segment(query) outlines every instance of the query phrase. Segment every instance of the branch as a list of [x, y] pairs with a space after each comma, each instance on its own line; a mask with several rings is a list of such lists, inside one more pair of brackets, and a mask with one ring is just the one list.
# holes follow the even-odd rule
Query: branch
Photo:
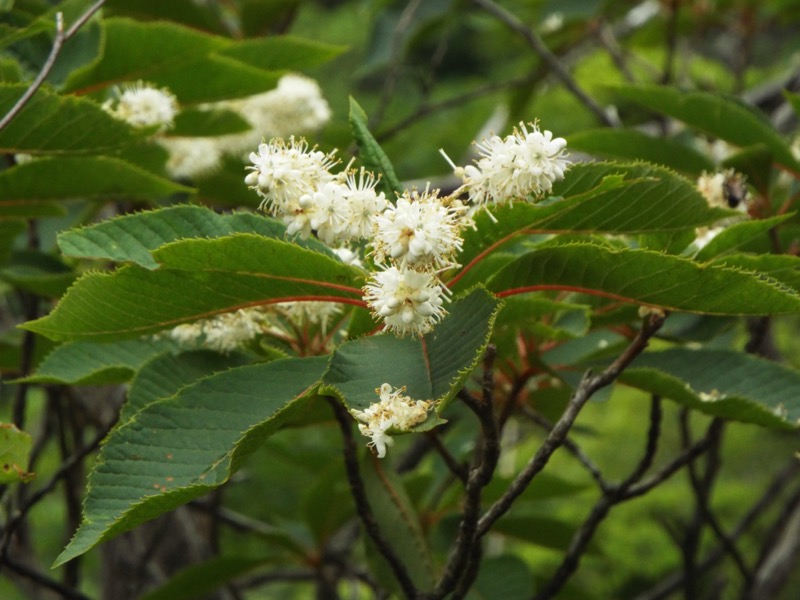
[[489, 345], [486, 351], [483, 368], [482, 397], [480, 402], [464, 389], [460, 390], [458, 396], [478, 417], [481, 427], [482, 439], [476, 452], [473, 466], [470, 470], [465, 490], [464, 506], [457, 536], [439, 581], [429, 599], [442, 598], [451, 593], [461, 580], [464, 593], [469, 586], [467, 581], [476, 575], [480, 552], [480, 538], [477, 527], [479, 522], [481, 491], [490, 482], [498, 461], [500, 452], [499, 426], [494, 414], [493, 397], [494, 393], [493, 366], [496, 350], [495, 345]]
[[620, 125], [619, 120], [600, 106], [579, 86], [559, 60], [547, 47], [535, 31], [529, 28], [514, 15], [491, 0], [473, 0], [473, 3], [492, 15], [513, 31], [523, 37], [528, 44], [553, 73], [578, 100], [599, 118], [601, 122], [610, 127], [616, 127]]
[[[760, 516], [774, 503], [790, 482], [800, 474], [800, 463], [793, 456], [784, 468], [778, 473], [762, 495], [740, 520], [729, 535], [729, 539], [734, 541], [744, 534], [755, 521]], [[680, 589], [684, 582], [685, 574], [681, 571], [668, 577], [648, 591], [637, 596], [634, 600], [662, 600], [670, 596]], [[706, 571], [724, 558], [726, 553], [723, 547], [719, 546], [707, 555], [698, 565], [699, 570]]]
[[106, 0], [98, 0], [95, 4], [89, 7], [65, 33], [64, 29], [63, 16], [61, 12], [56, 12], [56, 33], [50, 53], [37, 76], [26, 91], [18, 101], [0, 121], [0, 131], [6, 127], [19, 113], [31, 99], [44, 82], [52, 69], [64, 45], [104, 4]]
[[70, 600], [90, 600], [90, 598], [78, 591], [50, 578], [43, 574], [23, 564], [16, 562], [7, 556], [5, 556], [0, 564], [4, 565], [10, 570], [18, 574], [31, 580], [40, 586], [48, 589], [58, 594], [63, 598]]
[[[572, 454], [578, 461], [590, 474], [602, 491], [607, 491], [609, 484], [605, 480], [600, 470], [586, 454], [578, 444], [568, 437], [565, 437], [563, 444], [564, 448]], [[523, 415], [535, 423], [549, 432], [552, 432], [554, 425], [547, 419], [543, 416], [527, 407], [522, 407], [521, 411]]]
[[507, 512], [517, 497], [522, 494], [533, 479], [546, 465], [553, 454], [564, 442], [581, 409], [594, 393], [613, 382], [626, 367], [647, 347], [649, 339], [660, 329], [666, 317], [662, 314], [653, 312], [647, 315], [643, 321], [640, 331], [625, 351], [608, 367], [598, 375], [592, 375], [590, 371], [585, 374], [561, 416], [535, 455], [506, 491], [484, 515], [479, 521], [479, 536], [485, 535], [497, 519]]
[[368, 499], [362, 478], [360, 474], [357, 455], [357, 447], [352, 432], [352, 418], [345, 408], [334, 398], [327, 398], [342, 433], [344, 462], [351, 491], [356, 507], [357, 512], [367, 532], [377, 549], [386, 560], [399, 583], [405, 595], [409, 598], [417, 598], [417, 590], [405, 566], [395, 552], [381, 531]]

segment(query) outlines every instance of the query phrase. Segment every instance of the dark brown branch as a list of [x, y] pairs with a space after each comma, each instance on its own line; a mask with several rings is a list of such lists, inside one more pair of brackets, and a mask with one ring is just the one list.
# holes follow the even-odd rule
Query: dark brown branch
[[597, 104], [578, 84], [562, 64], [556, 55], [550, 51], [535, 31], [525, 25], [514, 15], [491, 0], [473, 0], [473, 3], [492, 15], [513, 31], [523, 37], [528, 44], [559, 80], [563, 83], [567, 90], [602, 121], [601, 122], [610, 127], [618, 127], [620, 124], [617, 118]]
[[484, 515], [479, 521], [479, 536], [485, 535], [497, 519], [507, 512], [517, 497], [521, 495], [536, 475], [543, 470], [552, 455], [563, 443], [582, 408], [595, 392], [613, 382], [626, 367], [647, 347], [649, 339], [660, 329], [665, 319], [665, 314], [650, 313], [645, 318], [638, 334], [622, 354], [600, 374], [594, 375], [589, 372], [585, 374], [566, 407], [564, 412], [532, 459], [505, 492]]
[[[740, 520], [730, 533], [729, 538], [734, 541], [743, 535], [756, 520], [760, 516], [780, 497], [782, 492], [792, 480], [800, 476], [800, 464], [794, 456], [776, 476], [761, 496], [750, 508]], [[683, 572], [678, 572], [668, 577], [645, 593], [639, 595], [633, 600], [662, 600], [672, 595], [682, 587], [685, 576]], [[726, 550], [719, 545], [707, 555], [698, 565], [699, 570], [706, 571], [722, 560], [726, 555]]]
[[369, 502], [359, 468], [357, 454], [357, 448], [352, 431], [352, 418], [345, 408], [334, 398], [327, 398], [342, 433], [344, 461], [352, 496], [355, 502], [356, 510], [367, 533], [371, 538], [377, 549], [387, 562], [406, 596], [411, 599], [417, 597], [417, 590], [410, 576], [406, 567], [397, 555], [383, 534]]
[[1, 564], [10, 570], [18, 574], [31, 580], [41, 587], [46, 588], [58, 594], [63, 598], [70, 600], [90, 600], [89, 597], [76, 590], [50, 578], [43, 574], [23, 564], [16, 562], [6, 555], [3, 559]]
[[50, 53], [37, 76], [22, 96], [17, 102], [0, 121], [0, 132], [10, 123], [28, 103], [44, 82], [51, 71], [64, 45], [104, 4], [106, 0], [100, 0], [87, 9], [65, 33], [64, 29], [63, 16], [61, 12], [56, 13], [56, 33]]
[[0, 551], [0, 556], [6, 556], [13, 533], [33, 507], [53, 490], [60, 480], [64, 477], [81, 461], [92, 452], [98, 448], [102, 440], [106, 437], [108, 430], [103, 430], [88, 444], [62, 462], [59, 468], [47, 483], [28, 499], [25, 505], [20, 507], [17, 513], [10, 519], [6, 525]]
[[[563, 442], [564, 448], [572, 454], [578, 461], [590, 474], [602, 491], [606, 491], [609, 485], [605, 480], [600, 470], [575, 441], [566, 436]], [[521, 411], [523, 415], [547, 431], [551, 433], [555, 425], [543, 416], [527, 407], [523, 407]]]
[[493, 395], [494, 391], [493, 366], [496, 350], [491, 344], [487, 349], [483, 367], [482, 392], [481, 400], [477, 399], [464, 389], [459, 392], [458, 396], [477, 416], [481, 426], [482, 437], [466, 484], [464, 504], [458, 534], [439, 581], [431, 595], [425, 597], [432, 599], [442, 598], [453, 592], [461, 583], [464, 594], [470, 585], [463, 579], [466, 574], [472, 579], [476, 575], [477, 563], [476, 558], [480, 552], [480, 538], [477, 527], [480, 514], [481, 490], [490, 482], [499, 458], [500, 450], [499, 426], [494, 414]]

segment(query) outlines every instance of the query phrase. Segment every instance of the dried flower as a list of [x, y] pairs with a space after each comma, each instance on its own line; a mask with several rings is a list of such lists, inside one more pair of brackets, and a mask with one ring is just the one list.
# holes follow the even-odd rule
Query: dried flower
[[393, 445], [393, 440], [389, 434], [409, 431], [415, 426], [425, 421], [431, 405], [431, 401], [413, 400], [404, 394], [407, 388], [403, 387], [394, 390], [390, 384], [385, 383], [375, 390], [381, 401], [372, 404], [364, 410], [351, 409], [351, 413], [359, 422], [359, 430], [363, 435], [372, 439], [367, 445], [374, 448], [379, 459], [386, 455], [387, 446]]

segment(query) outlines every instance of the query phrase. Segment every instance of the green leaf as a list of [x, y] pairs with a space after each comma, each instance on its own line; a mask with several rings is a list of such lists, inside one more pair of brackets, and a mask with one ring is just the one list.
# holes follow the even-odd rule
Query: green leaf
[[[280, 74], [267, 72], [214, 53], [232, 45], [231, 40], [207, 34], [172, 23], [162, 22], [142, 23], [123, 18], [111, 18], [104, 21], [106, 42], [103, 54], [97, 62], [73, 73], [65, 84], [65, 91], [72, 92], [105, 87], [122, 83], [143, 80], [168, 88], [185, 104], [217, 101], [232, 97], [256, 94], [275, 87]], [[202, 74], [202, 85], [198, 85], [198, 74]]]
[[499, 556], [487, 558], [481, 561], [479, 573], [474, 585], [467, 596], [467, 600], [488, 600], [500, 598], [504, 600], [520, 600], [533, 597], [535, 590], [533, 583], [533, 575], [529, 566], [522, 558], [513, 554], [506, 554]]
[[84, 553], [100, 543], [204, 494], [227, 481], [241, 465], [242, 461], [282, 425], [282, 411], [308, 397], [315, 387], [325, 367], [325, 357], [290, 359], [232, 369], [202, 380], [167, 399], [148, 405], [110, 435], [103, 446], [96, 466], [90, 475], [82, 522], [71, 542], [57, 559], [54, 566], [60, 565]]
[[[97, 104], [87, 99], [70, 96], [60, 96], [44, 87], [38, 91], [30, 101], [0, 134], [0, 152], [10, 154], [27, 153], [36, 155], [43, 154], [93, 154], [107, 152], [138, 141], [142, 135], [108, 114]], [[27, 89], [27, 84], [0, 84], [0, 115], [5, 115]], [[41, 178], [52, 185], [52, 180], [48, 177]]]
[[714, 93], [697, 91], [682, 91], [671, 87], [652, 85], [618, 85], [613, 88], [615, 94], [633, 101], [645, 107], [671, 116], [707, 133], [741, 147], [746, 147], [761, 144], [771, 151], [776, 162], [795, 172], [800, 171], [800, 164], [794, 157], [788, 144], [774, 129], [762, 114], [733, 98]]
[[753, 239], [766, 234], [769, 230], [794, 217], [796, 213], [790, 213], [785, 215], [765, 219], [747, 220], [728, 226], [718, 234], [705, 246], [696, 253], [695, 258], [700, 261], [706, 261], [731, 251]]
[[137, 340], [119, 341], [101, 344], [90, 342], [71, 342], [56, 347], [42, 362], [33, 374], [20, 380], [33, 383], [49, 383], [71, 385], [96, 385], [126, 382], [147, 361], [157, 354], [176, 349], [177, 344], [170, 340]]
[[21, 164], [13, 168], [0, 172], [0, 210], [8, 203], [30, 203], [62, 199], [94, 199], [109, 200], [136, 199], [151, 200], [177, 193], [193, 193], [192, 189], [157, 176], [122, 160], [106, 157], [82, 157], [67, 156], [54, 158], [43, 158]]
[[323, 254], [305, 249], [292, 243], [251, 234], [236, 234], [216, 239], [194, 239], [177, 241], [155, 250], [152, 257], [162, 266], [153, 271], [135, 265], [125, 266], [113, 273], [88, 273], [79, 278], [50, 314], [22, 326], [54, 339], [104, 341], [136, 337], [188, 322], [245, 307], [298, 299], [325, 299], [359, 304], [363, 302], [360, 288], [363, 271]]
[[535, 545], [563, 552], [568, 548], [576, 528], [574, 524], [551, 516], [546, 516], [530, 511], [522, 511], [518, 510], [499, 519], [493, 529], [496, 533], [503, 534], [507, 537]]
[[56, 298], [62, 295], [75, 279], [77, 275], [72, 269], [55, 256], [32, 250], [21, 250], [13, 252], [9, 264], [0, 269], [0, 279], [20, 289], [43, 297]]
[[763, 276], [769, 277], [791, 288], [800, 293], [800, 257], [789, 255], [783, 255], [763, 254], [759, 255], [747, 254], [726, 254], [714, 260], [712, 264], [732, 268], [745, 269]]
[[192, 2], [165, 2], [161, 0], [137, 0], [133, 3], [129, 0], [106, 0], [104, 7], [104, 13], [110, 13], [115, 16], [126, 16], [134, 18], [140, 21], [155, 21], [159, 20], [174, 21], [193, 28], [220, 34], [226, 33], [226, 29], [219, 19], [215, 17], [208, 4], [203, 5]]
[[[156, 210], [122, 216], [94, 225], [61, 233], [57, 239], [60, 248], [65, 255], [71, 256], [134, 262], [149, 269], [156, 269], [159, 264], [153, 257], [153, 251], [168, 243], [181, 239], [194, 238], [217, 238], [236, 233], [252, 233], [268, 238], [282, 239], [286, 237], [286, 227], [273, 219], [249, 212], [237, 212], [221, 215], [205, 207], [185, 205], [179, 205]], [[297, 245], [326, 253], [331, 253], [323, 244], [314, 240], [296, 240]]]
[[606, 128], [582, 131], [571, 134], [568, 141], [570, 149], [581, 151], [599, 157], [626, 160], [640, 160], [668, 167], [690, 175], [697, 176], [703, 171], [715, 171], [715, 164], [708, 157], [687, 145], [669, 138], [656, 138], [633, 129], [615, 129]]
[[[324, 375], [320, 393], [337, 396], [348, 408], [364, 409], [379, 399], [374, 391], [386, 382], [396, 388], [406, 385], [407, 395], [416, 400], [433, 400], [437, 402], [437, 413], [441, 411], [458, 391], [465, 380], [477, 364], [486, 348], [500, 303], [483, 289], [476, 289], [470, 293], [454, 301], [450, 307], [448, 316], [439, 323], [432, 332], [420, 339], [400, 338], [387, 334], [372, 336], [345, 343], [334, 352], [328, 370]], [[425, 428], [438, 424], [429, 418]]]
[[464, 247], [458, 258], [461, 263], [472, 268], [471, 263], [488, 251], [497, 249], [517, 236], [526, 233], [604, 232], [614, 234], [648, 232], [677, 232], [712, 223], [727, 216], [738, 214], [731, 211], [711, 208], [693, 184], [668, 169], [646, 164], [625, 165], [606, 163], [588, 163], [573, 166], [565, 179], [554, 187], [552, 195], [564, 197], [535, 205], [523, 202], [492, 209], [496, 222], [483, 212], [476, 217], [476, 229], [464, 231]]
[[221, 109], [207, 110], [193, 109], [182, 109], [175, 119], [174, 125], [169, 131], [169, 136], [190, 137], [211, 137], [243, 132], [251, 128], [250, 123], [234, 111]]
[[721, 418], [783, 429], [797, 428], [800, 424], [800, 373], [784, 366], [747, 354], [728, 350], [676, 348], [664, 351], [647, 353], [637, 358], [620, 378], [621, 382], [674, 400], [686, 406]]
[[395, 196], [403, 193], [403, 187], [396, 175], [390, 160], [369, 130], [366, 113], [353, 97], [350, 97], [350, 104], [349, 121], [355, 141], [358, 145], [360, 158], [367, 169], [382, 176], [378, 186], [386, 193], [388, 198], [393, 200]]
[[487, 288], [501, 296], [541, 290], [572, 290], [669, 310], [722, 315], [758, 315], [795, 313], [800, 311], [800, 296], [754, 273], [715, 265], [701, 265], [684, 258], [650, 251], [625, 248], [610, 248], [590, 243], [574, 243], [565, 245], [546, 245], [524, 255], [502, 269], [487, 284]]
[[246, 360], [239, 354], [223, 355], [213, 351], [200, 350], [179, 353], [163, 352], [156, 354], [151, 351], [147, 361], [138, 364], [135, 375], [130, 385], [127, 400], [120, 412], [118, 423], [122, 424], [128, 420], [137, 412], [153, 402], [173, 396], [182, 388], [203, 378], [234, 367], [244, 366]]
[[232, 556], [219, 556], [201, 563], [194, 565], [182, 570], [172, 577], [164, 584], [144, 595], [138, 600], [194, 600], [207, 597], [220, 587], [236, 578], [253, 571], [268, 564], [269, 559]]
[[[393, 468], [368, 454], [362, 464], [361, 472], [366, 494], [375, 515], [379, 516], [381, 529], [400, 560], [406, 567], [409, 575], [418, 589], [431, 589], [435, 582], [435, 571], [433, 559], [417, 513], [411, 502], [399, 476]], [[376, 552], [369, 552], [378, 560], [381, 555]]]
[[275, 71], [281, 70], [300, 71], [323, 64], [344, 52], [346, 48], [342, 46], [336, 46], [312, 40], [308, 40], [289, 35], [281, 35], [240, 41], [220, 51], [219, 54], [261, 69]]
[[32, 437], [26, 432], [20, 431], [14, 424], [0, 423], [0, 484], [6, 484], [16, 482], [27, 482], [34, 478], [35, 474], [26, 471], [32, 447]]

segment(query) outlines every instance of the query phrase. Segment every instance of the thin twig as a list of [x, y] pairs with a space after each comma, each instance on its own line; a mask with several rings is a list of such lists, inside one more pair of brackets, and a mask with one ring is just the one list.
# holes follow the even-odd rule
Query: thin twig
[[417, 598], [417, 589], [410, 576], [407, 569], [383, 534], [369, 502], [359, 468], [357, 454], [357, 448], [352, 431], [352, 418], [347, 411], [336, 399], [327, 398], [342, 433], [344, 462], [351, 491], [356, 507], [357, 512], [367, 533], [371, 538], [377, 549], [387, 562], [406, 596], [410, 598]]
[[528, 44], [553, 73], [576, 98], [593, 113], [606, 125], [610, 127], [618, 127], [620, 124], [618, 119], [599, 105], [582, 89], [556, 56], [547, 47], [535, 31], [525, 25], [514, 15], [491, 0], [472, 0], [475, 4], [495, 17], [510, 29], [523, 37]]
[[[576, 442], [569, 437], [565, 437], [563, 444], [564, 448], [572, 454], [578, 461], [590, 474], [602, 491], [606, 491], [609, 485], [605, 480], [600, 470]], [[536, 424], [543, 428], [548, 432], [552, 432], [554, 424], [540, 414], [525, 406], [521, 408], [522, 414]]]
[[89, 597], [76, 590], [46, 576], [46, 575], [13, 560], [8, 557], [4, 557], [2, 564], [12, 571], [29, 579], [40, 586], [48, 589], [58, 594], [63, 598], [70, 600], [90, 600]]
[[13, 533], [31, 509], [41, 500], [50, 493], [64, 476], [77, 464], [97, 448], [108, 433], [107, 429], [102, 431], [88, 444], [62, 462], [59, 468], [47, 483], [34, 494], [29, 499], [7, 523], [4, 531], [4, 535], [0, 549], [0, 556], [7, 556], [8, 549]]
[[566, 407], [564, 412], [534, 456], [501, 497], [489, 509], [479, 521], [479, 536], [485, 535], [499, 518], [508, 511], [517, 497], [521, 495], [536, 475], [544, 468], [555, 451], [563, 445], [568, 433], [584, 405], [598, 390], [612, 383], [627, 366], [647, 347], [649, 339], [659, 330], [666, 318], [663, 314], [651, 313], [645, 317], [638, 334], [622, 354], [600, 374], [594, 375], [589, 372], [585, 374]]
[[[756, 520], [760, 516], [780, 497], [781, 493], [791, 481], [800, 475], [800, 465], [796, 458], [791, 458], [787, 464], [776, 476], [761, 496], [749, 509], [729, 534], [729, 539], [735, 541], [745, 533]], [[680, 589], [683, 584], [685, 574], [681, 571], [671, 575], [649, 590], [637, 596], [634, 600], [662, 600], [670, 596]], [[699, 570], [706, 571], [725, 557], [726, 553], [724, 548], [718, 546], [707, 555], [698, 565]]]
[[56, 33], [50, 53], [38, 74], [26, 91], [17, 102], [0, 121], [0, 132], [8, 125], [27, 104], [45, 81], [52, 69], [64, 45], [104, 4], [106, 0], [99, 0], [86, 10], [66, 32], [64, 30], [63, 15], [60, 11], [56, 13]]

